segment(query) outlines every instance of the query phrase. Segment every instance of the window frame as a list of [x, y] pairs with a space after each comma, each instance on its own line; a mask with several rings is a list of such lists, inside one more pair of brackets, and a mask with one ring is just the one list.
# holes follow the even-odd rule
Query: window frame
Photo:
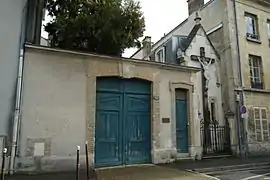
[[[209, 97], [209, 102], [210, 108], [209, 106], [210, 113], [210, 117], [209, 117], [212, 123], [213, 122], [220, 122], [219, 115], [219, 111], [217, 101], [218, 100], [214, 97]], [[212, 110], [212, 105], [213, 103], [213, 107], [214, 113]], [[214, 118], [213, 116], [214, 114]]]
[[[247, 12], [246, 11], [244, 15], [245, 19], [246, 34], [246, 38], [248, 39], [255, 40], [260, 40], [258, 19], [257, 15]], [[245, 18], [251, 18], [254, 22], [253, 26], [254, 30], [253, 28], [254, 33], [252, 34], [248, 32], [247, 23], [247, 19]]]
[[[165, 47], [160, 47], [160, 49], [159, 47], [155, 53], [155, 60], [158, 62], [165, 63]], [[159, 55], [158, 55], [161, 51], [163, 55], [161, 60], [160, 58], [159, 60]]]
[[269, 44], [270, 42], [270, 19], [267, 19], [266, 23], [267, 27], [267, 33]]
[[[253, 114], [254, 126], [254, 130], [255, 136], [257, 141], [262, 142], [267, 141], [265, 140], [269, 140], [270, 133], [269, 130], [268, 112], [268, 108], [266, 107], [253, 107], [254, 115]], [[260, 130], [258, 133], [256, 126], [256, 121], [259, 121], [260, 123]], [[266, 121], [267, 130], [264, 130], [263, 127], [263, 121]], [[262, 110], [265, 110], [265, 114], [266, 116], [264, 120], [262, 117]], [[259, 119], [256, 118], [256, 114], [255, 110], [259, 110]], [[264, 132], [267, 131], [267, 137], [266, 139]], [[260, 134], [260, 136], [261, 140], [258, 140], [258, 134]]]
[[[250, 84], [251, 88], [258, 89], [264, 89], [264, 80], [263, 71], [262, 60], [261, 56], [258, 56], [249, 54], [248, 59], [249, 67], [250, 75], [249, 73]], [[259, 76], [255, 76], [255, 71], [256, 67], [259, 74]], [[253, 64], [256, 64], [254, 60], [256, 60], [258, 65], [258, 67], [257, 67]], [[259, 81], [257, 80], [255, 79], [259, 79]], [[255, 86], [259, 85], [258, 86], [258, 87]]]

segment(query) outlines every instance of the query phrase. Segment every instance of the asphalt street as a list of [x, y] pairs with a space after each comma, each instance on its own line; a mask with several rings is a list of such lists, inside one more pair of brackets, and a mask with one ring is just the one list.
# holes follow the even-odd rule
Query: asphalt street
[[231, 169], [218, 170], [206, 172], [201, 172], [204, 174], [214, 177], [216, 177], [216, 179], [225, 180], [265, 180], [269, 179], [270, 180], [270, 165], [268, 164], [266, 165], [262, 165], [251, 167], [246, 167], [232, 166]]

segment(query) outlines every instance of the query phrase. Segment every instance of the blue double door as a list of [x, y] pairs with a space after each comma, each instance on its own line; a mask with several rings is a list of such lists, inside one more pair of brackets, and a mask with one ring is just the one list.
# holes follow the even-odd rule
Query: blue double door
[[113, 166], [126, 164], [151, 163], [151, 95], [150, 97], [151, 89], [151, 85], [149, 82], [136, 79], [125, 79], [109, 77], [97, 78], [96, 108], [95, 147], [95, 166], [99, 167], [106, 166]]
[[176, 95], [176, 100], [175, 98], [176, 104], [176, 131], [177, 149], [178, 153], [188, 153], [189, 151], [188, 132], [188, 118], [187, 114], [188, 110], [187, 101], [187, 91], [180, 89], [176, 89], [175, 93]]

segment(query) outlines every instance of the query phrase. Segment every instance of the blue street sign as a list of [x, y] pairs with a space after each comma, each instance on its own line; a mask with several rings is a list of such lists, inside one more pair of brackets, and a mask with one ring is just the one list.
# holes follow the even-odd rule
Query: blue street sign
[[247, 113], [247, 109], [246, 106], [241, 106], [240, 110], [241, 114], [246, 114]]

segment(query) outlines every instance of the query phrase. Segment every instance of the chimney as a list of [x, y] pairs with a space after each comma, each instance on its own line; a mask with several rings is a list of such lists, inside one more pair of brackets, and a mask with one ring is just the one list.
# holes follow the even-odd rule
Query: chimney
[[143, 58], [145, 58], [150, 55], [151, 51], [151, 37], [150, 36], [146, 36], [142, 42], [143, 46]]
[[204, 4], [204, 0], [188, 0], [187, 3], [188, 1], [188, 5], [189, 15], [190, 15], [194, 12], [201, 10], [200, 9]]

